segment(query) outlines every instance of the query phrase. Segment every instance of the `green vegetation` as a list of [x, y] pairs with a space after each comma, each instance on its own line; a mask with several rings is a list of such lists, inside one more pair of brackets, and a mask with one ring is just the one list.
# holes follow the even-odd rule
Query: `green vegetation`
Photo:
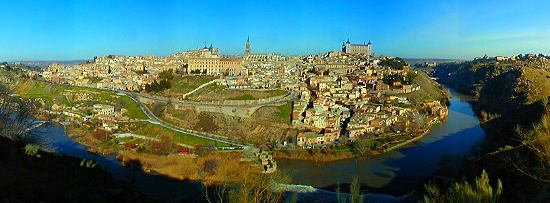
[[404, 67], [408, 65], [407, 64], [404, 59], [397, 57], [395, 58], [386, 58], [381, 61], [379, 65], [386, 67], [390, 67], [391, 69], [398, 70], [403, 70]]
[[160, 73], [159, 74], [160, 82], [155, 80], [153, 83], [145, 85], [145, 91], [148, 92], [159, 92], [163, 91], [172, 87], [172, 81], [174, 78], [175, 77], [172, 69], [168, 69], [170, 70], [165, 70]]
[[426, 73], [420, 72], [416, 72], [418, 73], [409, 77], [413, 77], [412, 84], [416, 84], [416, 85], [420, 86], [420, 90], [409, 93], [399, 95], [407, 98], [411, 100], [415, 104], [420, 104], [424, 102], [429, 101], [437, 100], [442, 101], [447, 99], [447, 93], [445, 89], [434, 81], [430, 79], [430, 77]]
[[155, 81], [150, 84], [146, 84], [145, 87], [145, 91], [148, 92], [160, 92], [165, 90], [171, 88], [172, 85], [170, 81], [165, 79], [163, 79], [159, 81], [161, 82]]
[[257, 99], [253, 96], [249, 94], [245, 94], [247, 95], [243, 95], [235, 97], [229, 98], [229, 100], [255, 100]]
[[90, 168], [95, 168], [97, 165], [97, 163], [92, 160], [88, 160], [85, 159], [81, 160], [80, 165], [81, 167]]
[[97, 83], [101, 81], [101, 78], [95, 77], [87, 77], [85, 78], [91, 80], [88, 82], [93, 83]]
[[281, 90], [248, 90], [230, 89], [226, 87], [215, 84], [211, 84], [186, 97], [190, 100], [195, 101], [212, 101], [235, 100], [256, 100], [260, 99], [273, 97], [277, 96], [281, 96], [287, 94], [287, 91]]
[[338, 203], [360, 203], [364, 202], [364, 198], [365, 196], [361, 189], [359, 181], [360, 180], [356, 177], [355, 177], [349, 187], [349, 194], [344, 193], [340, 185], [341, 184], [337, 184], [336, 189], [336, 198]]
[[280, 119], [283, 120], [289, 121], [292, 113], [292, 105], [290, 102], [280, 106], [277, 106], [277, 111], [275, 112], [275, 116]]
[[211, 81], [215, 79], [215, 77], [213, 76], [202, 75], [194, 76], [185, 76], [175, 75], [171, 81], [171, 88], [167, 89], [162, 92], [163, 96], [172, 97], [181, 97], [182, 94], [189, 92], [195, 89], [201, 85]]
[[481, 177], [475, 179], [473, 184], [466, 181], [459, 182], [451, 184], [451, 185], [447, 190], [442, 192], [437, 186], [431, 183], [426, 184], [424, 187], [427, 193], [424, 197], [424, 202], [429, 203], [449, 202], [450, 203], [461, 203], [465, 202], [474, 203], [483, 203], [498, 202], [503, 190], [502, 182], [499, 180], [497, 180], [496, 188], [490, 185], [489, 177], [487, 173], [483, 170]]
[[[110, 91], [98, 89], [50, 83], [30, 79], [22, 81], [14, 88], [14, 92], [23, 98], [35, 100], [38, 99], [44, 101], [46, 107], [50, 107], [54, 104], [61, 104], [67, 106], [72, 107], [78, 104], [86, 103], [86, 101], [93, 101], [98, 103], [109, 104], [128, 110], [128, 117], [135, 119], [147, 119], [147, 117], [141, 110], [137, 104], [127, 96], [120, 96]], [[70, 96], [76, 94], [82, 94], [89, 95], [89, 99], [81, 101], [77, 101]]]
[[414, 77], [417, 75], [411, 72], [409, 72], [405, 75], [399, 74], [391, 74], [384, 76], [383, 81], [384, 83], [389, 85], [393, 85], [394, 82], [399, 82], [403, 85], [410, 85], [413, 81]]
[[202, 138], [184, 133], [175, 131], [158, 125], [148, 123], [140, 126], [139, 125], [139, 129], [135, 133], [139, 135], [147, 136], [149, 137], [160, 138], [165, 135], [171, 136], [175, 142], [193, 146], [218, 146], [220, 147], [229, 146], [228, 144], [216, 142], [212, 140]]
[[24, 148], [25, 154], [29, 155], [30, 156], [36, 156], [38, 153], [40, 149], [40, 146], [36, 144], [26, 144]]
[[145, 115], [145, 114], [141, 109], [138, 104], [137, 104], [130, 98], [126, 96], [122, 96], [124, 97], [118, 98], [122, 101], [122, 105], [127, 111], [128, 117], [136, 119], [140, 119], [144, 120], [149, 118]]

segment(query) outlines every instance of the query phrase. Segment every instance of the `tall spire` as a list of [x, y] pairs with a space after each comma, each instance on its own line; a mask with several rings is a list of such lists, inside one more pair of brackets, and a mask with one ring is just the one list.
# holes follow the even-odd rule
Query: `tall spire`
[[348, 38], [346, 43], [349, 44], [350, 44], [349, 37]]
[[251, 51], [250, 44], [249, 36], [247, 36], [247, 39], [245, 49], [245, 55], [248, 56], [249, 56]]

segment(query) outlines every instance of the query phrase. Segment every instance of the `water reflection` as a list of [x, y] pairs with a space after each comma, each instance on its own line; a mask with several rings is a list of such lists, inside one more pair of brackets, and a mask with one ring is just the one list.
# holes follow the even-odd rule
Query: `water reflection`
[[117, 180], [130, 182], [146, 196], [154, 200], [160, 200], [164, 202], [179, 202], [183, 200], [202, 201], [199, 190], [201, 183], [197, 182], [175, 180], [167, 177], [153, 174], [149, 174], [142, 171], [140, 166], [132, 167], [123, 167], [115, 157], [111, 156], [102, 156], [98, 154], [90, 153], [87, 148], [77, 143], [68, 137], [63, 126], [55, 124], [47, 123], [38, 129], [36, 134], [50, 149], [59, 154], [90, 160], [97, 162], [100, 167], [107, 171]]
[[449, 116], [446, 122], [435, 127], [426, 137], [411, 145], [396, 151], [363, 160], [343, 160], [319, 164], [305, 161], [279, 160], [279, 168], [287, 171], [293, 179], [294, 184], [302, 184], [317, 187], [329, 187], [339, 183], [350, 183], [356, 176], [362, 183], [371, 187], [404, 194], [414, 189], [418, 183], [435, 172], [442, 165], [449, 167], [457, 167], [450, 164], [445, 164], [441, 160], [448, 160], [452, 157], [461, 157], [469, 153], [473, 147], [484, 137], [484, 132], [480, 126], [479, 121], [468, 102], [472, 98], [450, 91], [452, 98], [450, 102]]

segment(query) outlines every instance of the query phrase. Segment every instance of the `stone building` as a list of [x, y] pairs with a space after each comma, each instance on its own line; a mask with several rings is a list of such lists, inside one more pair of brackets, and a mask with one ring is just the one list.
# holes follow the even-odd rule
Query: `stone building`
[[366, 44], [351, 44], [348, 38], [347, 42], [343, 43], [342, 46], [342, 52], [344, 52], [350, 54], [363, 54], [369, 56], [374, 56], [374, 54], [372, 51], [372, 44], [370, 41]]
[[243, 68], [243, 59], [235, 57], [222, 57], [220, 54], [218, 49], [214, 49], [211, 45], [210, 48], [205, 47], [205, 48], [195, 51], [189, 54], [189, 58], [187, 60], [188, 65], [187, 72], [193, 74], [220, 75], [240, 75], [247, 74]]

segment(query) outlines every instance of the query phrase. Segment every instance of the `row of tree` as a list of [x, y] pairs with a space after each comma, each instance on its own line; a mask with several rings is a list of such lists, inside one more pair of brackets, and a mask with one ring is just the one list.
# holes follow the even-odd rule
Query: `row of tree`
[[174, 73], [172, 69], [170, 69], [168, 70], [162, 71], [159, 75], [160, 81], [154, 81], [153, 83], [145, 85], [145, 91], [148, 92], [160, 92], [166, 89], [170, 89], [172, 86], [172, 80], [175, 78]]
[[148, 92], [160, 92], [166, 89], [168, 89], [172, 87], [171, 81], [170, 81], [166, 79], [163, 79], [159, 81], [161, 82], [155, 81], [150, 84], [146, 84], [145, 87], [145, 91]]
[[399, 74], [393, 74], [385, 75], [383, 79], [383, 82], [386, 84], [391, 85], [395, 82], [399, 82], [403, 85], [410, 85], [412, 82], [415, 76], [415, 75], [409, 72], [405, 75]]
[[386, 58], [381, 61], [379, 65], [387, 67], [390, 67], [391, 69], [398, 70], [403, 70], [404, 67], [408, 65], [407, 64], [404, 59], [397, 57], [395, 58]]

